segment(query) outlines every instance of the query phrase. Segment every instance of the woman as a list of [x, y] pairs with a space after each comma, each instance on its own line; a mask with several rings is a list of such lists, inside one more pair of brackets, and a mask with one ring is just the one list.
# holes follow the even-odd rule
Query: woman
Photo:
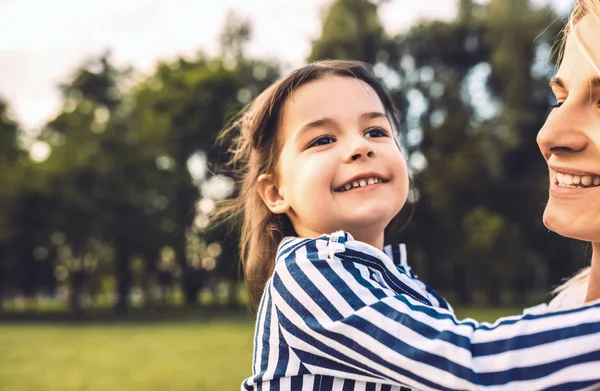
[[572, 306], [600, 298], [600, 138], [600, 39], [600, 0], [581, 0], [577, 4], [564, 31], [565, 43], [563, 54], [558, 71], [550, 83], [556, 99], [554, 108], [537, 137], [539, 147], [548, 165], [550, 181], [549, 199], [543, 217], [544, 224], [551, 230], [563, 236], [591, 242], [593, 250], [591, 265], [557, 289], [558, 294], [548, 305], [552, 308]]

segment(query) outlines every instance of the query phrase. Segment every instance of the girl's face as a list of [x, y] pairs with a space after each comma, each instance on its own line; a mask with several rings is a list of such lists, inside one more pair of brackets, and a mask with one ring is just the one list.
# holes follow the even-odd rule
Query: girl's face
[[383, 230], [391, 220], [402, 208], [407, 198], [409, 183], [406, 163], [393, 137], [392, 128], [386, 116], [384, 107], [376, 93], [368, 84], [351, 77], [327, 76], [301, 86], [288, 97], [284, 105], [279, 130], [279, 136], [282, 147], [277, 169], [277, 177], [270, 182], [264, 179], [259, 185], [261, 195], [272, 211], [287, 214], [300, 237], [312, 237], [341, 230], [349, 231], [355, 238], [379, 247], [383, 246]]
[[[550, 229], [564, 236], [592, 242], [600, 243], [600, 75], [579, 47], [572, 32], [567, 40], [564, 58], [556, 75], [551, 84], [557, 103], [537, 137], [538, 145], [549, 167], [550, 181], [549, 200], [544, 213], [544, 224]], [[592, 17], [586, 16], [575, 26], [579, 38], [591, 56], [594, 64], [600, 64], [600, 27]]]

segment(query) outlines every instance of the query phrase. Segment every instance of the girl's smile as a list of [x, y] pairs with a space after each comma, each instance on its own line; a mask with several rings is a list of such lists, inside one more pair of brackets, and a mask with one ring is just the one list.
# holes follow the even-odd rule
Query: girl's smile
[[346, 192], [356, 190], [366, 190], [380, 187], [377, 185], [382, 185], [389, 182], [389, 179], [385, 179], [380, 175], [376, 173], [367, 173], [358, 175], [349, 180], [343, 185], [336, 188], [335, 192]]

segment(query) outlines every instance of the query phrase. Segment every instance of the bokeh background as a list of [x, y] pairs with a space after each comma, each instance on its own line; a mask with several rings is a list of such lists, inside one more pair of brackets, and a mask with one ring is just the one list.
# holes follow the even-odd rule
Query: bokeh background
[[2, 0], [0, 12], [0, 390], [234, 390], [251, 371], [253, 317], [241, 277], [235, 229], [211, 226], [208, 217], [216, 201], [229, 197], [235, 189], [230, 173], [218, 167], [227, 157], [224, 147], [215, 147], [215, 137], [235, 113], [272, 82], [295, 67], [319, 59], [358, 59], [372, 64], [403, 114], [401, 134], [415, 187], [407, 209], [413, 220], [401, 231], [396, 225], [387, 231], [388, 240], [408, 243], [409, 261], [420, 276], [448, 297], [460, 315], [488, 321], [550, 299], [549, 290], [589, 262], [588, 246], [559, 237], [545, 229], [540, 218], [547, 198], [548, 174], [534, 139], [554, 101], [547, 82], [554, 72], [562, 27], [572, 6], [572, 1], [476, 0], [252, 0], [107, 1], [101, 2]]

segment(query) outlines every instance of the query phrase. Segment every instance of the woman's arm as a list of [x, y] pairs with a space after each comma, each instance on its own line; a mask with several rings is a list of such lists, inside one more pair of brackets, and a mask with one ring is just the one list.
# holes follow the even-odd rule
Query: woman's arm
[[347, 249], [332, 256], [318, 239], [306, 242], [279, 260], [269, 290], [284, 338], [311, 373], [407, 385], [420, 389], [457, 390], [486, 388], [496, 390], [579, 389], [600, 382], [600, 303], [575, 309], [503, 318], [493, 324], [481, 323], [472, 320], [458, 321], [449, 310], [432, 306], [418, 291], [408, 275], [383, 269], [367, 256], [361, 257]]

